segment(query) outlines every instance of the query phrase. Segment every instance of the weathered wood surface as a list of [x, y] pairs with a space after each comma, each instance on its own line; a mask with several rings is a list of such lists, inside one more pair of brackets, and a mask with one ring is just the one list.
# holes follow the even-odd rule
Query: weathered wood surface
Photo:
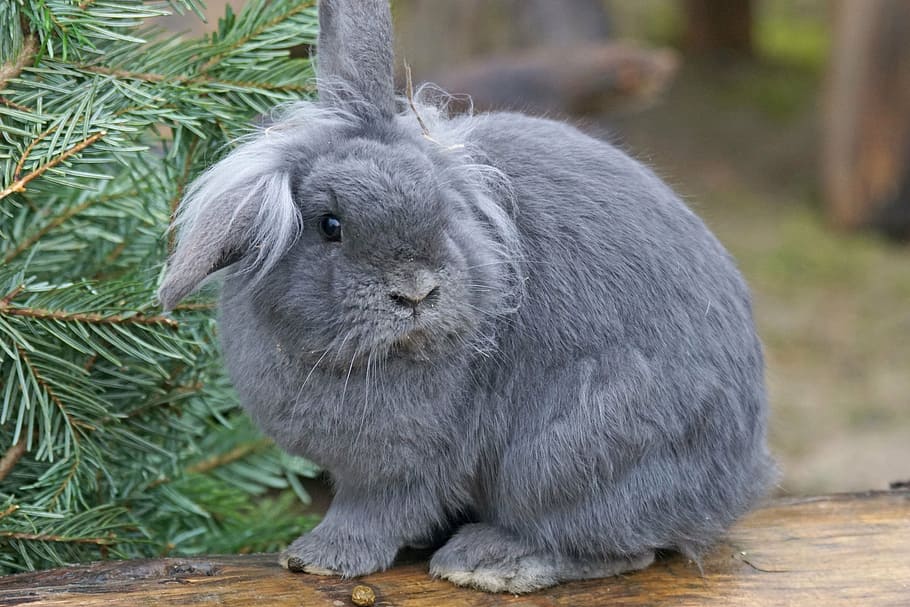
[[910, 489], [887, 492], [781, 500], [756, 511], [740, 522], [704, 561], [704, 574], [693, 564], [677, 556], [665, 557], [647, 570], [622, 577], [573, 583], [522, 596], [489, 595], [462, 589], [428, 577], [426, 561], [417, 561], [354, 581], [288, 573], [275, 565], [275, 555], [262, 555], [104, 563], [0, 578], [0, 606], [150, 607], [180, 605], [341, 607], [351, 605], [353, 587], [367, 584], [375, 593], [377, 606], [423, 607], [556, 606], [728, 605], [769, 607], [778, 605], [839, 607], [910, 606]]

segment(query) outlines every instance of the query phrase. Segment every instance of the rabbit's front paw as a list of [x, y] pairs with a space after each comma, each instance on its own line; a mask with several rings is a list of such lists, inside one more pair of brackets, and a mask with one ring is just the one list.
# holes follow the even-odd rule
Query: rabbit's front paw
[[335, 575], [347, 578], [363, 575], [386, 569], [393, 563], [398, 547], [390, 542], [316, 529], [312, 532], [303, 535], [292, 543], [280, 556], [279, 563], [291, 572], [302, 572], [320, 575]]

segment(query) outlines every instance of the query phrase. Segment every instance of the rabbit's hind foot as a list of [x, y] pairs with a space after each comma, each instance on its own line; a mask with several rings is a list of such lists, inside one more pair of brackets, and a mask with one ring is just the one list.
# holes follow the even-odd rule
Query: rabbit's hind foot
[[485, 591], [519, 594], [527, 593], [565, 581], [613, 576], [621, 573], [645, 568], [654, 561], [654, 553], [649, 551], [630, 558], [617, 558], [606, 560], [581, 560], [543, 551], [528, 545], [506, 531], [491, 525], [480, 523], [463, 526], [433, 557], [430, 564], [430, 571], [433, 576], [448, 580], [457, 585], [470, 587]]

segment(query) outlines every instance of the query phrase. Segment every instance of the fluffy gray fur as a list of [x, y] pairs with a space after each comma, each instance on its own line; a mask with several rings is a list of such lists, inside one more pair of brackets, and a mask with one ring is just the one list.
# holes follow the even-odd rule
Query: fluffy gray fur
[[[766, 409], [761, 348], [753, 324], [748, 291], [731, 258], [701, 222], [652, 172], [610, 145], [557, 122], [504, 113], [448, 120], [427, 104], [416, 107], [429, 131], [425, 132], [410, 109], [397, 114], [391, 83], [390, 19], [386, 0], [322, 0], [319, 62], [320, 102], [298, 104], [201, 176], [182, 203], [179, 243], [159, 295], [168, 310], [212, 272], [227, 266], [220, 307], [221, 338], [227, 366], [245, 407], [260, 426], [287, 450], [314, 460], [332, 474], [336, 497], [322, 523], [290, 545], [282, 560], [290, 569], [353, 576], [388, 568], [402, 546], [445, 542], [431, 560], [431, 574], [489, 591], [525, 592], [570, 579], [610, 575], [649, 565], [657, 549], [676, 549], [694, 557], [761, 496], [774, 475], [766, 444]], [[332, 243], [319, 234], [319, 220], [329, 213], [342, 220], [342, 240]]]

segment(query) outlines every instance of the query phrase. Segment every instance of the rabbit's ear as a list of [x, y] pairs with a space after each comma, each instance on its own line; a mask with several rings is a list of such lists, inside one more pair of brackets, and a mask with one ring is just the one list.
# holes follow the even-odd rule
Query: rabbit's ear
[[244, 237], [249, 225], [249, 211], [242, 212], [236, 217], [232, 218], [229, 210], [220, 205], [210, 207], [198, 223], [183, 231], [175, 251], [169, 260], [165, 277], [158, 291], [158, 298], [163, 308], [167, 311], [171, 310], [185, 297], [197, 288], [207, 276], [240, 260], [244, 255], [248, 247]]
[[158, 291], [158, 298], [165, 310], [170, 310], [185, 297], [198, 287], [205, 278], [214, 272], [243, 260], [248, 269], [262, 275], [279, 259], [298, 236], [300, 229], [300, 216], [293, 199], [288, 173], [268, 172], [267, 167], [274, 166], [261, 146], [249, 145], [238, 150], [211, 168], [192, 184], [182, 204], [176, 223], [179, 228], [179, 242], [169, 261], [165, 277]]
[[362, 113], [364, 101], [378, 110], [382, 117], [389, 118], [395, 114], [395, 102], [393, 72], [393, 49], [391, 15], [388, 0], [319, 0], [319, 33], [316, 62], [320, 99], [329, 102], [354, 102], [349, 109], [355, 113]]

